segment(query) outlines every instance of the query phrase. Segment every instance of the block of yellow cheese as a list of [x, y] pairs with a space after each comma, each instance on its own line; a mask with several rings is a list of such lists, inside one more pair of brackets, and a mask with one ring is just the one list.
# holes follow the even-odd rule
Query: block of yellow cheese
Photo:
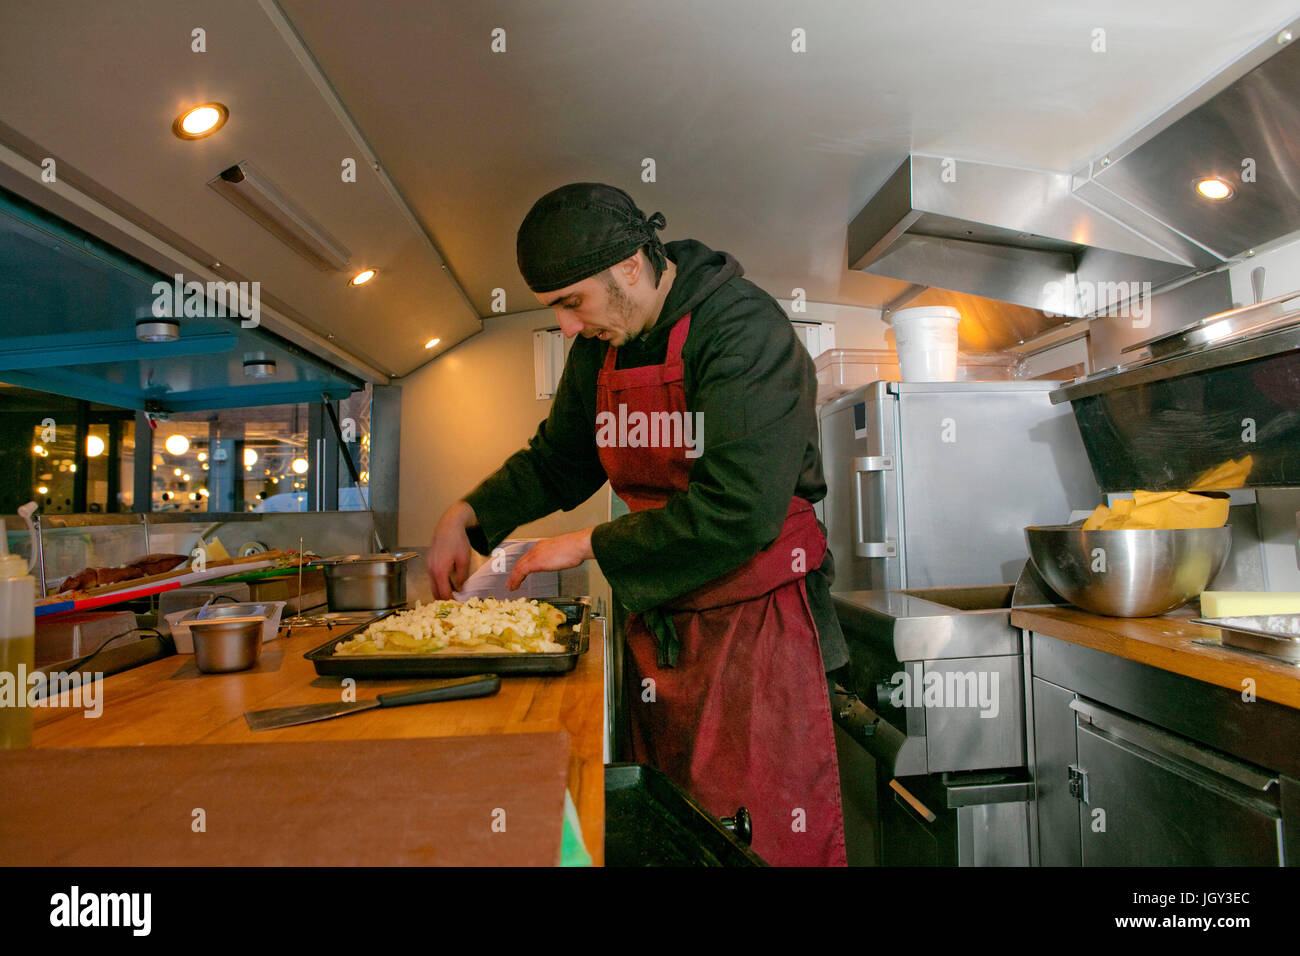
[[1201, 617], [1213, 619], [1265, 615], [1300, 614], [1300, 593], [1290, 592], [1214, 591], [1206, 591], [1200, 595]]

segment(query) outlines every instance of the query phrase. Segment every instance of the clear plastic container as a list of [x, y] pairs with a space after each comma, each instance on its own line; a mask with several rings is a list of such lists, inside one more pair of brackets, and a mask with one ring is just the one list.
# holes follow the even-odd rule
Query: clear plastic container
[[861, 386], [877, 381], [899, 381], [901, 377], [897, 354], [891, 350], [833, 349], [822, 353], [814, 361], [818, 386], [818, 403], [828, 402]]
[[[818, 388], [818, 404], [824, 404], [857, 388], [875, 381], [902, 381], [896, 352], [889, 350], [837, 349], [824, 352], [815, 359]], [[959, 352], [956, 381], [1008, 381], [1022, 378], [1023, 360], [1018, 354], [1002, 352]]]

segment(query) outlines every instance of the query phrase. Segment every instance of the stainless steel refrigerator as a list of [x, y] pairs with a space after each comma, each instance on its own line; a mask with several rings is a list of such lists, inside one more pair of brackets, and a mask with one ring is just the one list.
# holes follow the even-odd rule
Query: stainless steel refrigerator
[[1023, 531], [1026, 525], [1067, 523], [1073, 510], [1091, 510], [1101, 498], [1069, 404], [1051, 405], [1048, 395], [1060, 383], [1034, 382], [872, 383], [825, 405], [820, 414], [822, 453], [828, 488], [822, 511], [836, 568], [834, 592], [1014, 583], [1028, 557]]

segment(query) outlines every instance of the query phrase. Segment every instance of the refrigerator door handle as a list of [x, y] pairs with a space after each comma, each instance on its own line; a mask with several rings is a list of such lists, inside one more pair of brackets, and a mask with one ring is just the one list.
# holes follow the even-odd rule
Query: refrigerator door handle
[[893, 456], [886, 455], [857, 457], [853, 459], [854, 485], [854, 551], [856, 556], [864, 558], [891, 558], [897, 556], [897, 545], [894, 541], [869, 542], [864, 539], [864, 518], [862, 484], [862, 475], [893, 470]]

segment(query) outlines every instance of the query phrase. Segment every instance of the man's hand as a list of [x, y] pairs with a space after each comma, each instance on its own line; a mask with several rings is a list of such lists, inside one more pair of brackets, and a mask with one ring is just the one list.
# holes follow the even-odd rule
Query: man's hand
[[585, 529], [542, 540], [537, 543], [520, 558], [513, 567], [507, 582], [508, 590], [517, 590], [528, 574], [537, 571], [551, 571], [572, 568], [593, 557], [591, 538], [593, 526]]
[[471, 547], [465, 529], [477, 521], [472, 508], [466, 501], [458, 501], [445, 512], [438, 521], [427, 555], [427, 566], [434, 596], [439, 599], [451, 599], [453, 591], [460, 588], [468, 575], [471, 551]]

